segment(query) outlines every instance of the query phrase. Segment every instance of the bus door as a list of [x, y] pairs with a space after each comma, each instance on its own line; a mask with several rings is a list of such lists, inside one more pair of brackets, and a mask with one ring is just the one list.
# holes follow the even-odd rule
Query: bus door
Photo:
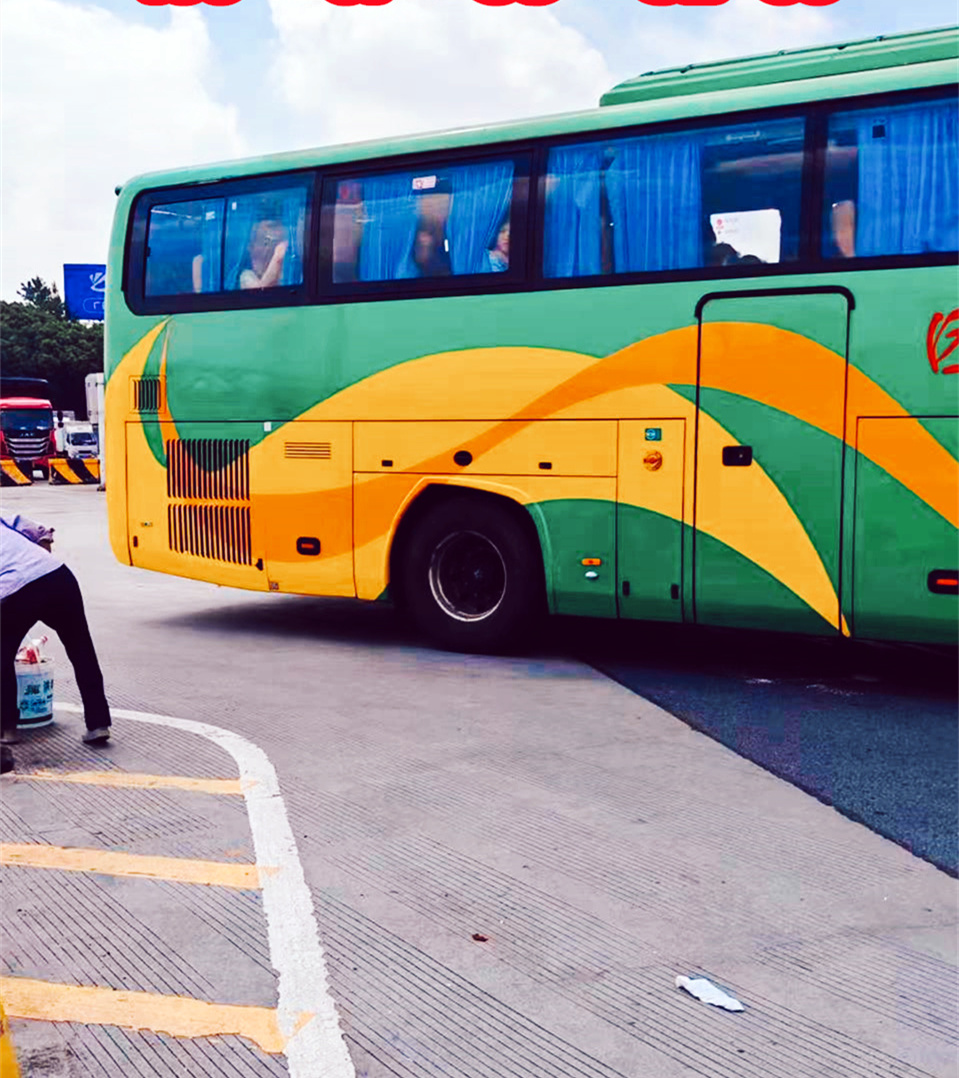
[[683, 621], [682, 583], [683, 504], [687, 424], [682, 418], [655, 419], [625, 420], [619, 422], [617, 496], [618, 611], [620, 617], [641, 619]]
[[698, 306], [700, 325], [693, 557], [693, 602], [696, 621], [705, 624], [826, 634], [840, 631], [840, 547], [844, 451], [843, 430], [850, 292], [837, 286], [824, 288], [707, 295]]

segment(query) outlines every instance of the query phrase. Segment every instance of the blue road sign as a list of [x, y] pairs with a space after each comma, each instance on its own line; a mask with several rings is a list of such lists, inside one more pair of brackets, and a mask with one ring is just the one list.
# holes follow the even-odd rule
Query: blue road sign
[[103, 320], [104, 316], [105, 282], [106, 266], [101, 264], [64, 264], [64, 297], [67, 310], [71, 317], [86, 320]]

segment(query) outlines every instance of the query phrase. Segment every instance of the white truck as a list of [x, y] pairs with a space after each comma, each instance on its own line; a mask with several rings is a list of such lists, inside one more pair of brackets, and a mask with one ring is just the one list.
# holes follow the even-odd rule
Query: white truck
[[83, 459], [96, 458], [98, 454], [98, 444], [97, 431], [93, 424], [86, 422], [64, 421], [63, 426], [56, 430], [55, 435], [58, 452], [71, 459]]

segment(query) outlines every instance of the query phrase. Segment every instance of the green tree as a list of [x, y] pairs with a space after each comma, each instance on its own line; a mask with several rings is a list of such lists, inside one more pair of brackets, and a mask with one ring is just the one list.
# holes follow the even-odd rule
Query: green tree
[[86, 415], [85, 376], [103, 370], [103, 323], [85, 323], [69, 319], [55, 285], [49, 286], [38, 276], [22, 285], [18, 291], [24, 302], [0, 302], [0, 359], [4, 375], [43, 378], [49, 380], [51, 401], [55, 409], [74, 411], [79, 418]]
[[69, 317], [64, 303], [58, 293], [56, 284], [48, 285], [38, 276], [20, 285], [18, 293], [26, 303], [59, 319], [65, 320]]

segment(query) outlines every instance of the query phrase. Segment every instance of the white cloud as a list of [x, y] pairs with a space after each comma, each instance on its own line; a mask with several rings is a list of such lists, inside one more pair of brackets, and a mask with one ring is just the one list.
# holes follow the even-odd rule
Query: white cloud
[[610, 80], [604, 59], [579, 33], [565, 24], [550, 10], [517, 6], [493, 8], [460, 0], [407, 0], [385, 6], [336, 7], [313, 0], [269, 0], [280, 41], [273, 74], [285, 104], [299, 116], [298, 137], [307, 144], [345, 141], [592, 107]]
[[173, 9], [168, 26], [159, 29], [126, 21], [98, 7], [54, 0], [4, 0], [2, 79], [2, 157], [0, 161], [2, 248], [0, 295], [12, 300], [21, 281], [39, 275], [62, 286], [62, 263], [105, 261], [117, 184], [144, 170], [241, 155], [247, 151], [237, 126], [236, 108], [214, 102], [206, 86], [213, 75], [210, 44], [204, 20], [197, 9]]
[[[694, 63], [741, 57], [761, 53], [828, 43], [844, 39], [832, 9], [796, 4], [790, 7], [774, 7], [756, 0], [730, 0], [720, 7], [671, 9], [667, 12], [654, 12], [647, 7], [642, 13], [646, 16], [644, 24], [634, 20], [634, 32], [623, 39], [627, 53], [635, 57], [629, 70], [617, 71], [617, 79], [629, 78], [648, 70]], [[625, 50], [619, 49], [617, 54], [622, 57]]]

